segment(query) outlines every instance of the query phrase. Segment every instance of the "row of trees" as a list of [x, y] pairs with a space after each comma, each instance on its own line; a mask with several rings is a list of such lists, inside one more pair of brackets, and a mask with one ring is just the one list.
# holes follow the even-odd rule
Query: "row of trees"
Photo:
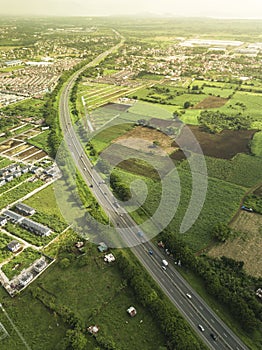
[[129, 200], [131, 198], [131, 194], [130, 189], [121, 179], [116, 173], [112, 172], [110, 175], [110, 184], [115, 194], [120, 200], [125, 201]]
[[171, 350], [201, 350], [205, 349], [205, 347], [193, 334], [189, 326], [179, 313], [175, 307], [171, 305], [162, 292], [156, 286], [147, 273], [142, 269], [140, 264], [132, 262], [125, 252], [120, 251], [116, 253], [117, 255], [117, 260], [119, 268], [127, 282], [134, 291], [138, 299], [143, 306], [147, 308], [158, 321], [160, 326], [166, 337], [167, 343], [167, 348]]
[[220, 302], [227, 307], [232, 315], [246, 331], [251, 332], [255, 331], [258, 326], [261, 326], [262, 316], [262, 306], [255, 296], [255, 290], [261, 283], [261, 279], [256, 279], [245, 274], [243, 270], [244, 262], [237, 262], [231, 259], [224, 257], [220, 259], [214, 259], [195, 256], [189, 247], [177, 237], [169, 232], [164, 232], [161, 237], [166, 247], [174, 256], [176, 260], [181, 260], [183, 266], [189, 269], [201, 277], [209, 294], [214, 296]]

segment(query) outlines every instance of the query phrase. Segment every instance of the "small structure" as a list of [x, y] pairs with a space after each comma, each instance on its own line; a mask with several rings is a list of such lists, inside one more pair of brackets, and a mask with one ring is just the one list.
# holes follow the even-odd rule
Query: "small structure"
[[261, 300], [262, 298], [262, 288], [258, 288], [256, 291], [256, 296], [258, 296]]
[[103, 242], [100, 242], [98, 246], [98, 250], [101, 252], [106, 252], [108, 249], [107, 245]]
[[5, 216], [0, 216], [0, 226], [4, 226], [7, 222], [7, 220]]
[[89, 326], [88, 328], [88, 332], [94, 335], [96, 335], [98, 333], [99, 329], [100, 328], [96, 325], [92, 326]]
[[130, 306], [127, 310], [128, 314], [132, 317], [134, 317], [137, 313], [136, 309], [132, 306]]
[[110, 253], [106, 255], [105, 254], [104, 261], [109, 263], [115, 261], [115, 258], [113, 254], [111, 253]]
[[21, 245], [18, 241], [14, 240], [10, 242], [7, 246], [7, 247], [10, 251], [14, 253], [18, 251], [21, 247]]
[[35, 209], [27, 205], [22, 203], [18, 203], [17, 205], [16, 203], [16, 208], [21, 214], [30, 216], [31, 215], [35, 214]]
[[78, 249], [83, 247], [84, 246], [84, 242], [80, 241], [76, 243], [75, 242], [75, 247], [78, 248]]

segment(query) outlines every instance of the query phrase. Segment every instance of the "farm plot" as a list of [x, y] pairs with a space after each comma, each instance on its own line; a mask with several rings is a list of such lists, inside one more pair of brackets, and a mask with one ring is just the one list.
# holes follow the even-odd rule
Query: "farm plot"
[[32, 161], [35, 161], [40, 160], [48, 155], [43, 151], [40, 151], [40, 153], [38, 149], [38, 152], [37, 152], [32, 155], [33, 156], [23, 158], [23, 160], [30, 161], [28, 162]]
[[[225, 130], [218, 134], [212, 134], [202, 131], [199, 127], [195, 126], [190, 126], [191, 131], [192, 131], [201, 147], [204, 154], [208, 156], [226, 159], [230, 159], [238, 153], [250, 153], [249, 145], [252, 138], [256, 131], [254, 130]], [[188, 139], [185, 147], [186, 149], [194, 152], [194, 145], [193, 140]], [[182, 132], [177, 139], [177, 143], [181, 144], [183, 139], [183, 129]]]
[[28, 145], [24, 143], [24, 144], [15, 147], [10, 149], [10, 150], [4, 152], [5, 155], [9, 156], [13, 156], [19, 153], [20, 152], [24, 151], [26, 149], [30, 147]]
[[192, 107], [194, 109], [204, 109], [219, 108], [224, 105], [228, 100], [229, 99], [225, 98], [214, 96], [210, 96], [203, 99], [203, 100]]
[[238, 216], [231, 225], [233, 229], [241, 233], [238, 237], [216, 246], [211, 249], [207, 254], [213, 257], [218, 257], [225, 256], [231, 258], [235, 260], [244, 262], [244, 270], [249, 274], [256, 277], [262, 277], [262, 272], [261, 267], [262, 261], [262, 257], [261, 253], [262, 249], [261, 230], [262, 224], [262, 216], [258, 214], [241, 211]]
[[23, 141], [13, 140], [14, 139], [10, 139], [0, 144], [0, 152], [3, 152], [15, 147], [24, 143]]

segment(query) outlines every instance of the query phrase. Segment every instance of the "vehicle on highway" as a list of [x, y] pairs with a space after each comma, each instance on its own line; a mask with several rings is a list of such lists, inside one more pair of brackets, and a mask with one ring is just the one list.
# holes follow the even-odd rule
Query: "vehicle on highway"
[[186, 296], [190, 299], [193, 297], [188, 293], [186, 293]]
[[165, 272], [166, 270], [166, 266], [162, 265], [162, 268]]
[[204, 328], [200, 323], [198, 326], [198, 327], [203, 333], [205, 329]]
[[143, 233], [140, 231], [138, 231], [137, 234], [139, 237], [143, 237]]
[[213, 333], [210, 334], [210, 335], [215, 342], [217, 339], [217, 335], [216, 335]]
[[147, 252], [151, 255], [153, 255], [153, 251], [151, 249]]
[[162, 260], [162, 264], [166, 267], [168, 266], [168, 262], [166, 260]]
[[85, 172], [87, 170], [85, 166], [83, 169]]

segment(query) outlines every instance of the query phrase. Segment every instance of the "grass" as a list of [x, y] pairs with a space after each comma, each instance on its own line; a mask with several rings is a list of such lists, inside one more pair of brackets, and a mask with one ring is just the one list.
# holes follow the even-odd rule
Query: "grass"
[[[245, 193], [245, 189], [236, 185], [219, 180], [208, 178], [208, 189], [203, 207], [198, 218], [190, 229], [185, 233], [180, 236], [195, 252], [207, 246], [212, 239], [212, 228], [215, 223], [220, 222], [229, 222], [239, 207], [241, 200]], [[192, 182], [191, 175], [188, 171], [179, 170], [180, 187], [181, 189], [180, 201], [176, 213], [174, 206], [168, 203], [172, 200], [172, 190], [169, 194], [165, 194], [165, 206], [161, 209], [159, 214], [161, 218], [166, 218], [167, 214], [173, 216], [172, 222], [168, 226], [172, 232], [179, 232], [181, 224], [187, 210], [192, 193]], [[150, 179], [132, 175], [121, 170], [117, 170], [120, 177], [129, 185], [134, 179], [142, 179], [146, 183], [149, 193], [145, 202], [139, 209], [131, 214], [138, 223], [141, 223], [149, 217], [151, 217], [155, 211], [159, 206], [159, 201], [161, 197], [161, 184]], [[197, 188], [195, 194], [197, 199], [201, 195], [198, 191], [202, 192], [201, 188]], [[201, 204], [195, 203], [191, 213], [194, 213], [194, 208]], [[173, 182], [170, 186], [174, 186]], [[150, 228], [147, 225], [147, 230]]]
[[27, 140], [28, 143], [33, 145], [39, 148], [44, 150], [45, 152], [50, 153], [50, 149], [49, 142], [48, 138], [50, 133], [50, 130], [45, 130], [45, 131]]
[[45, 188], [29, 198], [29, 199], [25, 200], [24, 203], [34, 208], [35, 210], [48, 215], [53, 215], [57, 216], [61, 220], [63, 220], [60, 210], [57, 204], [54, 190], [52, 185], [50, 185]]
[[[120, 349], [156, 349], [165, 343], [164, 338], [158, 328], [157, 321], [152, 318], [147, 310], [141, 306], [131, 290], [127, 287], [123, 281], [116, 265], [109, 265], [103, 261], [103, 256], [97, 252], [97, 247], [89, 244], [86, 256], [81, 256], [78, 258], [71, 257], [71, 263], [69, 267], [65, 269], [61, 269], [58, 264], [53, 267], [50, 271], [41, 278], [41, 284], [46, 292], [55, 296], [56, 300], [61, 304], [68, 306], [83, 318], [86, 325], [97, 324], [100, 326], [100, 335], [106, 337], [112, 337]], [[127, 314], [126, 310], [131, 305], [135, 306], [139, 314], [133, 320]], [[79, 267], [79, 262], [84, 258], [88, 260], [86, 266]], [[142, 318], [143, 322], [139, 323]]]
[[[238, 154], [231, 160], [227, 160], [209, 157], [205, 157], [207, 168], [208, 173], [209, 177], [215, 178], [239, 185], [247, 188], [255, 185], [261, 181], [262, 165], [261, 158], [244, 154]], [[187, 161], [183, 161], [180, 166], [180, 167], [184, 169], [188, 169], [188, 165]], [[192, 155], [197, 159], [198, 155]]]
[[2, 169], [13, 163], [12, 161], [6, 158], [0, 158], [0, 169]]
[[12, 252], [7, 249], [7, 244], [9, 244], [12, 240], [13, 239], [1, 231], [0, 232], [0, 263], [11, 256], [12, 256]]
[[[255, 134], [251, 143], [251, 150], [253, 154], [257, 156], [262, 157], [262, 131], [260, 131]], [[0, 164], [1, 166], [1, 162]]]
[[[29, 346], [31, 350], [59, 350], [59, 342], [64, 338], [67, 329], [60, 318], [56, 315], [52, 314], [38, 301], [32, 297], [30, 291], [26, 290], [20, 295], [12, 299], [1, 287], [0, 292], [0, 296], [1, 302], [7, 313]], [[4, 313], [0, 309], [0, 322], [4, 325], [10, 336], [1, 341], [1, 349], [6, 350], [10, 349], [19, 350], [24, 350], [26, 347], [12, 326]]]
[[38, 180], [34, 182], [25, 182], [20, 185], [17, 187], [7, 192], [4, 196], [0, 196], [0, 208], [3, 208], [9, 204], [13, 203], [14, 202], [23, 197], [42, 185], [44, 183], [40, 180]]

